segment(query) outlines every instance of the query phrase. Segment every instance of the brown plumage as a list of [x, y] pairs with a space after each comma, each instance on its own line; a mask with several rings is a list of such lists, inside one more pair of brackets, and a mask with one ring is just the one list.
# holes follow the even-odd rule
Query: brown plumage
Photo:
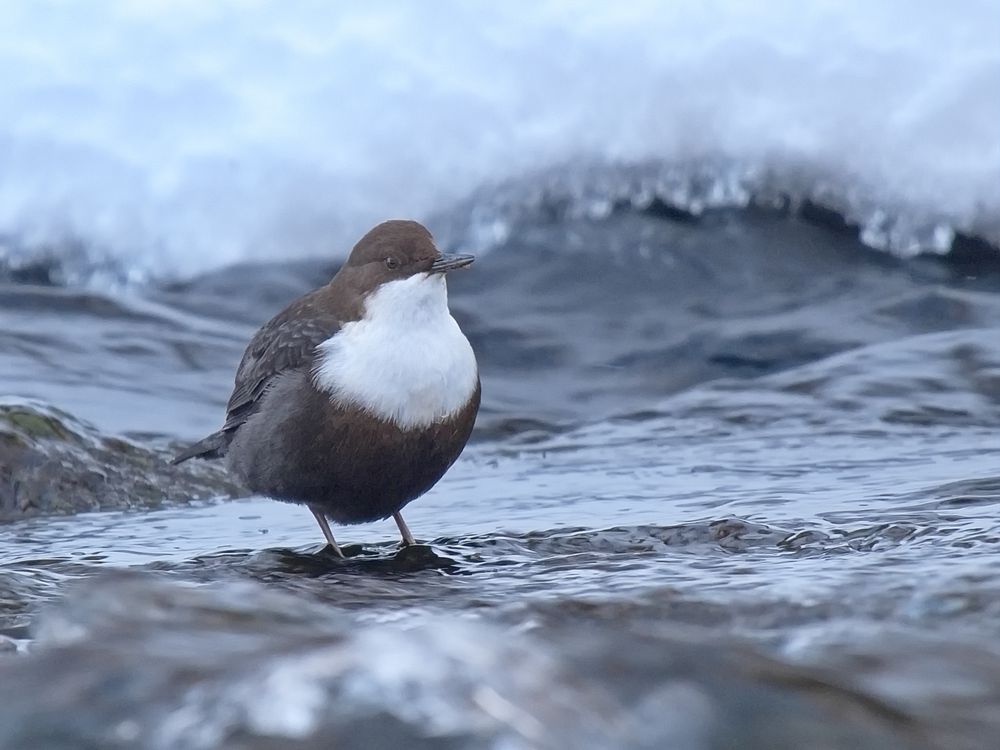
[[337, 548], [324, 519], [350, 524], [394, 516], [406, 541], [412, 541], [398, 510], [431, 488], [457, 459], [469, 437], [480, 404], [479, 378], [463, 407], [427, 424], [402, 426], [373, 412], [372, 408], [318, 387], [316, 373], [322, 354], [320, 346], [366, 315], [366, 302], [382, 285], [418, 276], [427, 277], [469, 264], [472, 256], [442, 256], [425, 228], [412, 221], [391, 221], [378, 225], [361, 239], [332, 281], [293, 302], [256, 332], [240, 361], [223, 428], [177, 455], [176, 463], [198, 456], [208, 458], [227, 456], [229, 468], [254, 491], [282, 501], [305, 504], [313, 510], [328, 540]]

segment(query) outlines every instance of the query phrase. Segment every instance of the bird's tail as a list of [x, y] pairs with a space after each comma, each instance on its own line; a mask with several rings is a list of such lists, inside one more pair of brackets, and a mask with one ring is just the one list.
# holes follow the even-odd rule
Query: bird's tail
[[171, 463], [176, 465], [194, 457], [209, 459], [219, 458], [225, 455], [232, 438], [231, 434], [225, 431], [218, 431], [193, 444], [174, 457]]

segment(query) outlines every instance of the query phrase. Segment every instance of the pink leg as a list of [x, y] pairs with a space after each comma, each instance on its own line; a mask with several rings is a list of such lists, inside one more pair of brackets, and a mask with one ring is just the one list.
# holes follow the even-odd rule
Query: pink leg
[[343, 554], [333, 535], [326, 517], [320, 512], [310, 506], [310, 510], [316, 519], [328, 543], [339, 557], [344, 558]]
[[399, 512], [393, 513], [393, 517], [398, 527], [405, 545], [415, 545], [416, 541]]

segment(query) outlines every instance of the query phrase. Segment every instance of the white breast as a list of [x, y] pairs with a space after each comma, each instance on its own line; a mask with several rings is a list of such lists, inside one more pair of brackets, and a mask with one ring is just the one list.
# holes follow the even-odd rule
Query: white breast
[[386, 283], [366, 299], [363, 319], [345, 324], [337, 333], [318, 347], [319, 357], [314, 376], [315, 385], [339, 401], [351, 403], [380, 418], [406, 429], [425, 427], [454, 414], [466, 405], [478, 382], [477, 364], [472, 348], [448, 310], [446, 281], [443, 274], [417, 274], [408, 278]]

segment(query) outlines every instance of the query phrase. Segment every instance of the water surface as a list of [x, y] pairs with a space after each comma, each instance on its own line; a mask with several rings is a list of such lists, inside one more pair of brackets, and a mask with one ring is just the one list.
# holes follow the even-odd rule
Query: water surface
[[[567, 217], [531, 223], [452, 282], [452, 306], [477, 348], [485, 399], [474, 440], [444, 481], [405, 511], [420, 546], [400, 551], [392, 522], [338, 529], [349, 558], [341, 561], [324, 548], [312, 518], [304, 509], [256, 497], [146, 510], [31, 518], [4, 525], [0, 559], [0, 630], [20, 656], [2, 662], [0, 747], [270, 747], [311, 746], [558, 747], [988, 747], [996, 727], [1000, 658], [997, 653], [1000, 474], [996, 438], [1000, 417], [1000, 276], [987, 255], [974, 268], [952, 259], [901, 261], [866, 249], [848, 234], [767, 212], [722, 212], [696, 222], [632, 211], [597, 220]], [[4, 390], [51, 403], [142, 444], [192, 438], [217, 427], [242, 345], [258, 321], [334, 271], [330, 263], [249, 266], [118, 295], [22, 284], [3, 287]]]

